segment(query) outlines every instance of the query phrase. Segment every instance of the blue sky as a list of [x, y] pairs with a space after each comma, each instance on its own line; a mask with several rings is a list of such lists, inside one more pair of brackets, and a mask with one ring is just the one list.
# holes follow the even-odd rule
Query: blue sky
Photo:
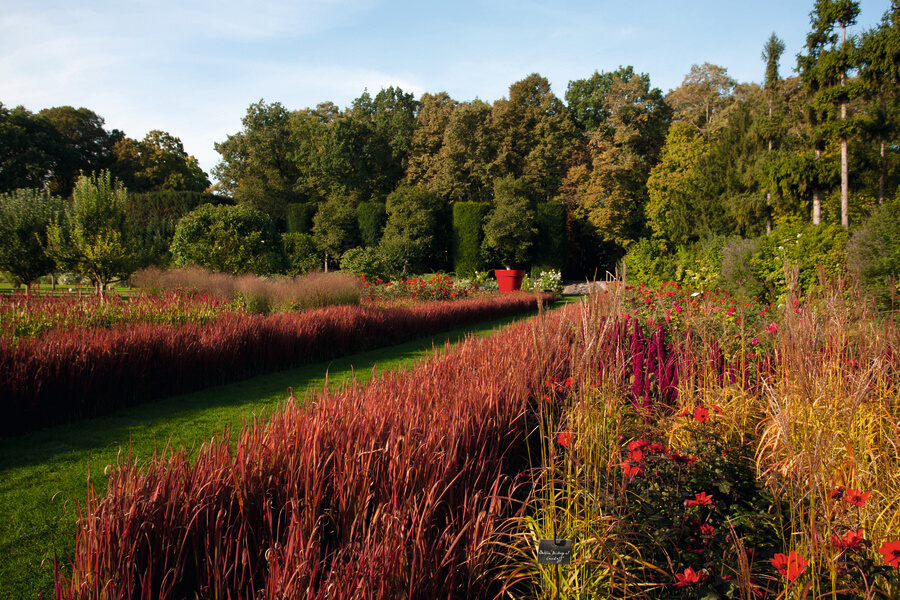
[[[509, 85], [536, 71], [548, 79], [556, 95], [563, 98], [569, 81], [627, 65], [650, 75], [652, 85], [666, 91], [678, 87], [692, 65], [709, 62], [724, 66], [737, 81], [762, 81], [761, 47], [773, 31], [787, 43], [781, 73], [791, 76], [808, 31], [813, 0], [667, 0], [434, 0], [426, 2], [371, 0], [30, 0], [0, 0], [0, 102], [7, 106], [23, 105], [33, 111], [60, 105], [89, 108], [106, 119], [106, 125], [139, 140], [151, 129], [161, 129], [179, 137], [208, 173], [220, 158], [213, 145], [239, 130], [248, 105], [261, 99], [298, 110], [329, 100], [345, 108], [367, 88], [371, 93], [392, 85], [416, 94], [445, 91], [459, 101], [479, 98], [490, 102], [507, 95]], [[877, 24], [891, 0], [860, 0], [861, 14], [854, 33]]]

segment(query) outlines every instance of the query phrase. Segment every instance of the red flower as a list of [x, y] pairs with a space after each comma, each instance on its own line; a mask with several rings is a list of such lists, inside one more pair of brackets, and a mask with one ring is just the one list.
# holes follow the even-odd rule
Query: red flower
[[629, 452], [629, 458], [635, 462], [639, 462], [643, 461], [644, 457], [644, 453], [641, 449], [637, 449]]
[[835, 488], [837, 489], [832, 489], [829, 493], [829, 497], [832, 499], [839, 500], [843, 497], [844, 493], [844, 492], [843, 488]]
[[701, 423], [706, 422], [709, 417], [709, 411], [705, 408], [699, 405], [694, 411], [693, 415], [695, 420]]
[[768, 331], [773, 334], [777, 332], [778, 330], [778, 325], [773, 322], [768, 325]]
[[574, 433], [570, 431], [562, 431], [558, 436], [558, 441], [561, 446], [565, 447], [569, 447], [574, 438]]
[[716, 414], [723, 415], [724, 413], [721, 407], [717, 405], [712, 405], [711, 407]]
[[859, 507], [863, 507], [867, 501], [870, 495], [870, 492], [863, 492], [851, 488], [846, 490], [846, 494], [844, 496], [844, 500]]
[[679, 453], [678, 451], [672, 450], [666, 454], [674, 461], [680, 463], [688, 464], [692, 464], [697, 461], [697, 457], [690, 455], [684, 455]]
[[776, 554], [771, 560], [772, 565], [778, 570], [778, 572], [790, 582], [794, 581], [797, 578], [804, 572], [808, 562], [804, 556], [796, 553], [792, 550], [788, 556], [780, 553]]
[[711, 537], [714, 533], [714, 527], [704, 522], [700, 527], [701, 534], [706, 537]]
[[696, 493], [694, 499], [685, 501], [686, 506], [712, 505], [712, 497], [704, 492]]
[[701, 574], [693, 570], [692, 567], [688, 567], [682, 574], [675, 573], [676, 583], [676, 587], [682, 587], [696, 583], [701, 582]]
[[632, 441], [627, 445], [627, 449], [630, 451], [640, 450], [646, 446], [651, 445], [649, 441], [645, 439], [637, 439]]
[[864, 532], [863, 528], [858, 530], [848, 530], [842, 538], [832, 534], [832, 541], [833, 545], [843, 551], [856, 550], [860, 548], [861, 543], [863, 539]]
[[900, 540], [896, 540], [891, 542], [884, 542], [882, 547], [877, 551], [882, 554], [885, 562], [896, 568], [900, 568]]
[[629, 460], [627, 460], [621, 465], [626, 476], [632, 477], [630, 476], [641, 475], [643, 472], [643, 468], [638, 464], [634, 463]]

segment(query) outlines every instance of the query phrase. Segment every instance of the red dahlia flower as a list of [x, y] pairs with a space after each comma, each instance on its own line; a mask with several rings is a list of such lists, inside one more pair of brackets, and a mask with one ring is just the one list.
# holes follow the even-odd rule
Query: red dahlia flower
[[776, 554], [771, 560], [772, 565], [776, 568], [781, 575], [791, 582], [803, 574], [808, 563], [807, 559], [802, 555], [798, 554], [792, 550], [788, 556], [780, 553]]
[[851, 488], [846, 490], [844, 497], [844, 500], [859, 507], [863, 507], [867, 501], [870, 495], [870, 492], [863, 492]]
[[676, 583], [676, 587], [682, 587], [700, 582], [702, 575], [691, 568], [693, 567], [687, 567], [683, 573], [683, 574], [675, 573]]
[[685, 501], [686, 506], [712, 505], [712, 496], [707, 494], [704, 492], [699, 493], [695, 494], [695, 498], [690, 500]]
[[895, 568], [900, 568], [900, 540], [895, 540], [890, 542], [884, 542], [881, 548], [879, 548], [878, 552], [883, 555], [885, 562], [891, 565]]
[[859, 550], [862, 540], [863, 542], [864, 531], [863, 529], [855, 530], [847, 530], [842, 538], [832, 534], [832, 544], [837, 548], [843, 551]]

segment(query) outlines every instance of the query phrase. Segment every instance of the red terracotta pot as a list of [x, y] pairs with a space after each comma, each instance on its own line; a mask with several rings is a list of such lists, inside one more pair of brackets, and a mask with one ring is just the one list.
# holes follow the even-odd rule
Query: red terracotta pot
[[522, 282], [525, 276], [525, 270], [513, 270], [495, 270], [495, 275], [498, 282], [499, 290], [500, 292], [507, 293], [520, 290]]

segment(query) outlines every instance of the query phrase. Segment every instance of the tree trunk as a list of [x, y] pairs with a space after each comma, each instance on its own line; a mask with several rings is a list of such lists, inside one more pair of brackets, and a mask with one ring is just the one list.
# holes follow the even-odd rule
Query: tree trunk
[[[841, 219], [842, 225], [845, 229], [849, 229], [849, 171], [848, 160], [847, 137], [845, 133], [841, 135]], [[846, 101], [842, 101], [841, 106], [841, 121], [845, 122], [847, 118], [847, 105]], [[846, 27], [842, 27], [842, 50], [845, 46], [846, 40]], [[846, 76], [842, 72], [840, 82], [841, 88], [845, 87], [846, 81]]]
[[[845, 229], [849, 229], [849, 177], [848, 156], [847, 141], [846, 136], [841, 136], [841, 211], [842, 225]], [[845, 107], [842, 107], [842, 114], [845, 110]]]
[[[821, 221], [821, 195], [817, 185], [813, 190], [812, 210], [812, 214], [811, 216], [813, 225], [820, 225]], [[816, 160], [819, 160], [821, 155], [821, 150], [817, 148], [815, 151], [815, 156]]]

